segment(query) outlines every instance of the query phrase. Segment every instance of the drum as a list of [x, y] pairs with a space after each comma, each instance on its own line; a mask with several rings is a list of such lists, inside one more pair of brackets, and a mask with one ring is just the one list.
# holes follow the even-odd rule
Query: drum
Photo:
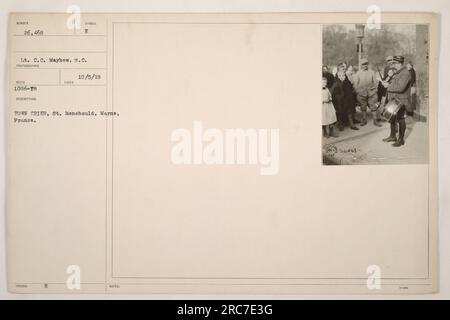
[[397, 114], [401, 107], [401, 103], [396, 99], [391, 99], [393, 100], [389, 100], [387, 104], [385, 105], [383, 110], [381, 113], [382, 117], [384, 117], [387, 121], [391, 121]]

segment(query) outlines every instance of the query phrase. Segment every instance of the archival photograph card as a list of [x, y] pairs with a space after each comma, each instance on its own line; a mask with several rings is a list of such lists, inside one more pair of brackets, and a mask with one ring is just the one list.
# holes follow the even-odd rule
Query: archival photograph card
[[8, 288], [13, 293], [212, 293], [269, 294], [417, 294], [437, 292], [437, 113], [438, 17], [430, 13], [382, 13], [378, 20], [365, 13], [175, 13], [171, 14], [71, 13], [13, 13], [9, 14], [7, 144], [7, 228]]

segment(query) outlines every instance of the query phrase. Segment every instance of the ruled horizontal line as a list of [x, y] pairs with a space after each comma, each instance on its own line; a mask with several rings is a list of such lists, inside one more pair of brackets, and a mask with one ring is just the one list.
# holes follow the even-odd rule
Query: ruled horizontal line
[[106, 35], [98, 35], [86, 34], [78, 35], [74, 34], [58, 35], [51, 35], [47, 34], [39, 35], [29, 35], [19, 34], [15, 34], [12, 36], [19, 37], [27, 37], [31, 38], [48, 37], [67, 37], [65, 36], [74, 37], [106, 37]]
[[66, 87], [83, 86], [102, 86], [106, 87], [106, 84], [14, 84], [12, 85], [17, 85], [34, 86], [61, 86]]
[[105, 53], [108, 51], [22, 51], [18, 50], [20, 51], [12, 51], [12, 53]]
[[17, 67], [16, 65], [15, 69], [27, 69], [25, 70], [31, 69], [36, 70], [40, 69], [49, 70], [56, 70], [60, 69], [65, 70], [65, 69], [76, 70], [105, 70], [108, 68], [104, 68], [86, 67], [45, 67]]

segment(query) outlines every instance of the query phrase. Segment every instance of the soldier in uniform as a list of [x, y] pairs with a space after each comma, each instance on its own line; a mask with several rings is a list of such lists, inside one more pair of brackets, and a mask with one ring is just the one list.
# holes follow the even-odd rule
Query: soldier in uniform
[[388, 76], [389, 71], [392, 67], [393, 61], [393, 56], [390, 56], [386, 57], [386, 65], [384, 69], [383, 76], [383, 80], [385, 80]]
[[378, 101], [381, 106], [382, 106], [384, 98], [386, 97], [387, 92], [387, 88], [383, 85], [383, 81], [388, 81], [389, 83], [392, 78], [393, 74], [393, 56], [388, 56], [386, 59], [386, 65], [383, 71], [383, 74], [379, 73], [381, 80], [378, 85]]
[[378, 90], [378, 80], [374, 71], [369, 68], [369, 61], [365, 58], [361, 58], [361, 68], [355, 75], [353, 84], [357, 95], [357, 101], [361, 108], [363, 120], [362, 121], [361, 126], [367, 124], [366, 114], [368, 107], [372, 113], [373, 117], [373, 122], [375, 126], [381, 126], [378, 121], [379, 115], [378, 107], [379, 107], [377, 94]]
[[[387, 89], [387, 100], [390, 101], [396, 99], [400, 106], [396, 114], [392, 117], [390, 125], [390, 136], [384, 139], [385, 142], [394, 142], [393, 147], [399, 147], [404, 145], [406, 126], [405, 118], [406, 116], [406, 109], [409, 108], [409, 100], [411, 80], [411, 76], [409, 71], [404, 65], [404, 56], [394, 56], [393, 62], [393, 66], [396, 71], [390, 83], [385, 81], [382, 83]], [[396, 137], [396, 125], [397, 121], [399, 125], [399, 138]]]

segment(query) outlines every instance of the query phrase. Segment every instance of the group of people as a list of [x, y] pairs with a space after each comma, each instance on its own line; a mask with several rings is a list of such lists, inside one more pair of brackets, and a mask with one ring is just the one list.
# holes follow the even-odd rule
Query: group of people
[[[385, 118], [390, 124], [390, 135], [382, 141], [393, 142], [393, 146], [398, 147], [404, 145], [406, 126], [405, 117], [412, 114], [415, 107], [415, 89], [416, 75], [411, 61], [405, 65], [404, 56], [388, 56], [386, 60], [386, 65], [382, 74], [380, 71], [376, 72], [370, 68], [368, 59], [362, 58], [360, 62], [361, 67], [356, 73], [354, 67], [345, 63], [340, 63], [334, 72], [330, 72], [327, 66], [322, 67], [322, 125], [324, 138], [338, 137], [337, 130], [343, 131], [347, 125], [352, 130], [359, 130], [357, 124], [364, 127], [368, 122], [366, 113], [371, 112], [374, 126], [381, 127], [382, 115], [388, 102], [395, 102], [396, 109], [386, 113], [390, 116]], [[356, 106], [360, 106], [361, 114], [361, 121], [355, 117]]]

